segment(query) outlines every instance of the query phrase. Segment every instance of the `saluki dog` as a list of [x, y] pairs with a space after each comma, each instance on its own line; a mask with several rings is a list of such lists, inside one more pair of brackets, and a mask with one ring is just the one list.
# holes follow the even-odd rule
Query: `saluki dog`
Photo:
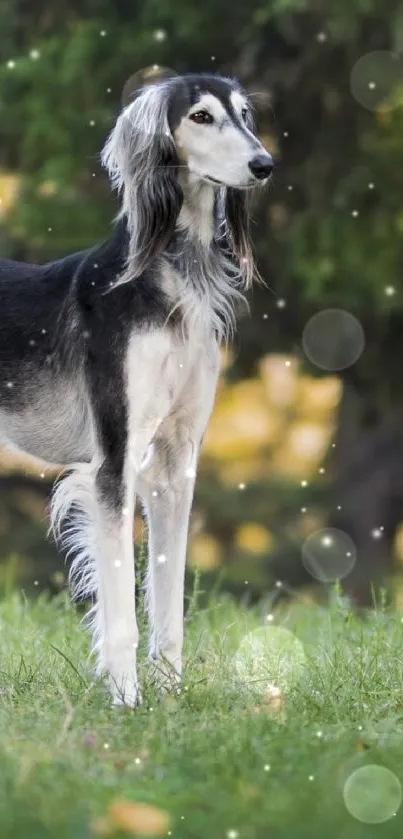
[[248, 230], [248, 200], [250, 188], [268, 183], [274, 161], [254, 134], [250, 102], [237, 81], [219, 76], [188, 74], [145, 85], [119, 115], [102, 152], [102, 161], [121, 197], [121, 208], [109, 238], [94, 247], [41, 266], [0, 260], [0, 436], [3, 441], [39, 459], [66, 467], [54, 489], [51, 507], [52, 526], [59, 547], [71, 554], [70, 581], [74, 596], [93, 598], [90, 619], [98, 672], [107, 674], [114, 704], [136, 705], [141, 698], [136, 670], [138, 631], [136, 619], [133, 523], [137, 495], [142, 501], [148, 525], [148, 564], [145, 586], [145, 603], [150, 625], [149, 653], [162, 687], [180, 681], [183, 631], [186, 548], [199, 449], [213, 405], [220, 365], [220, 344], [232, 335], [237, 305], [253, 278], [254, 270]]

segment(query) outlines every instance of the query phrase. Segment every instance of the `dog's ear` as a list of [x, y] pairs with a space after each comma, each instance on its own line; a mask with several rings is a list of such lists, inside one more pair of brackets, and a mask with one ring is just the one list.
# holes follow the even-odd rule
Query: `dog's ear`
[[126, 279], [138, 277], [166, 247], [171, 240], [182, 204], [183, 196], [178, 181], [178, 159], [168, 120], [170, 86], [168, 81], [143, 88], [130, 105], [123, 110], [105, 145], [102, 155], [103, 165], [107, 168], [113, 185], [123, 193], [122, 214], [126, 215], [130, 238], [129, 259]]
[[249, 191], [242, 190], [234, 188], [227, 188], [225, 199], [225, 215], [227, 231], [228, 243], [236, 258], [239, 264], [241, 274], [247, 289], [252, 283], [255, 272], [253, 256], [250, 240], [249, 225]]

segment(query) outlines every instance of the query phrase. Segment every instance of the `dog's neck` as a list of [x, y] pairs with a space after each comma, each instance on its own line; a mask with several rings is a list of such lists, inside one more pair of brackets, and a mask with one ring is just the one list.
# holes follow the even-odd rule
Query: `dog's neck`
[[183, 194], [183, 202], [177, 224], [179, 230], [188, 232], [192, 236], [196, 237], [207, 248], [213, 240], [217, 224], [217, 204], [219, 188], [200, 179], [190, 173], [180, 176], [180, 184]]

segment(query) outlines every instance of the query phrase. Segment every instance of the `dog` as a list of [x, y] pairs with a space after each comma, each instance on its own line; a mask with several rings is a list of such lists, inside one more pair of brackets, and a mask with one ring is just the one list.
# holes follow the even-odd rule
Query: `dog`
[[250, 241], [248, 201], [251, 189], [268, 183], [274, 161], [255, 135], [250, 100], [236, 80], [208, 74], [188, 74], [144, 85], [119, 115], [102, 151], [102, 162], [122, 201], [109, 238], [92, 248], [41, 266], [0, 259], [0, 437], [4, 442], [39, 459], [65, 467], [51, 498], [51, 523], [58, 546], [72, 556], [70, 579], [73, 596], [94, 599], [89, 614], [99, 674], [107, 673], [113, 703], [134, 707], [142, 699], [136, 669], [138, 630], [136, 621], [133, 528], [136, 497], [142, 502], [148, 525], [148, 564], [145, 586], [145, 605], [150, 624], [149, 651], [161, 687], [180, 683], [184, 618], [184, 581], [188, 530], [199, 451], [214, 402], [220, 364], [220, 344], [234, 333], [236, 308], [255, 275]]

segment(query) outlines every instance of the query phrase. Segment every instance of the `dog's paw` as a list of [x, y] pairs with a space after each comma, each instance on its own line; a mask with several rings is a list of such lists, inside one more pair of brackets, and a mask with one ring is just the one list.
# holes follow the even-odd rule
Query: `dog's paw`
[[180, 688], [181, 680], [181, 676], [180, 672], [181, 666], [180, 662], [175, 665], [162, 656], [156, 657], [153, 656], [149, 658], [150, 664], [150, 677], [159, 694], [163, 696], [170, 693], [178, 693]]
[[118, 678], [114, 678], [110, 677], [110, 682], [112, 698], [112, 707], [128, 707], [134, 709], [142, 703], [142, 696], [140, 687], [136, 676], [130, 675], [123, 675]]

